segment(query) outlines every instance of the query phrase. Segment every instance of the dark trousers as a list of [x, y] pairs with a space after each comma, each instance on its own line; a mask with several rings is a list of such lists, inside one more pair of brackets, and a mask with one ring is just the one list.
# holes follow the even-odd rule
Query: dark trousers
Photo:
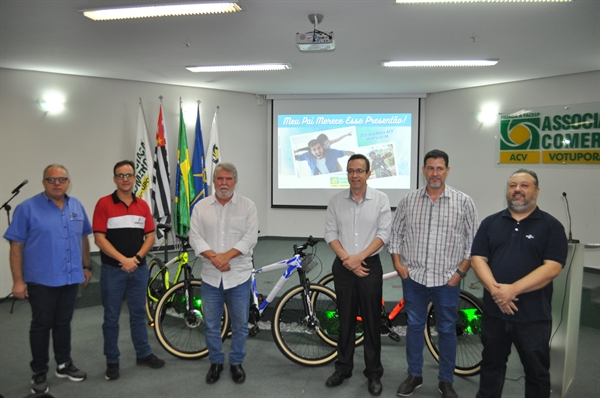
[[73, 316], [79, 285], [75, 284], [56, 287], [51, 287], [37, 284], [29, 283], [27, 289], [32, 312], [32, 319], [30, 329], [30, 345], [33, 359], [30, 364], [31, 368], [34, 373], [48, 370], [50, 336], [50, 331], [52, 331], [53, 350], [57, 364], [61, 364], [73, 361], [70, 356], [71, 348], [71, 321]]
[[508, 322], [496, 317], [484, 315], [482, 322], [482, 339], [484, 347], [482, 355], [480, 382], [477, 398], [501, 398], [507, 365], [506, 364], [511, 351], [511, 345], [514, 344], [519, 356], [525, 372], [525, 398], [539, 398], [550, 397], [550, 350], [549, 343], [552, 325], [552, 321], [542, 321], [527, 323]]
[[370, 269], [369, 275], [365, 277], [359, 277], [344, 267], [341, 260], [336, 257], [332, 266], [340, 323], [340, 329], [338, 343], [338, 358], [335, 364], [336, 371], [346, 375], [351, 374], [353, 367], [353, 359], [355, 344], [355, 338], [356, 318], [360, 309], [365, 338], [364, 343], [364, 359], [366, 367], [363, 373], [368, 378], [380, 378], [384, 372], [381, 362], [381, 345], [380, 322], [382, 290], [382, 266], [378, 255], [366, 259], [366, 267]]

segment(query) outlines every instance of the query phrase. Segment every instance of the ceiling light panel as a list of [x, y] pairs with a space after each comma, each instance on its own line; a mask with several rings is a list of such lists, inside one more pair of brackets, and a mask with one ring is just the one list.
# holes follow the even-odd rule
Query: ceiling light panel
[[497, 3], [508, 2], [512, 3], [521, 2], [567, 2], [571, 2], [571, 0], [396, 0], [396, 4], [420, 4], [443, 3], [475, 3], [484, 2]]
[[167, 5], [151, 5], [135, 7], [126, 7], [80, 10], [84, 16], [97, 21], [126, 19], [149, 18], [171, 16], [180, 16], [206, 14], [235, 13], [243, 10], [239, 1], [234, 0], [227, 2], [203, 2], [183, 4]]
[[284, 64], [271, 63], [269, 64], [259, 64], [237, 65], [224, 65], [202, 66], [187, 66], [186, 69], [192, 72], [232, 72], [255, 71], [270, 71], [287, 70], [292, 68], [291, 64], [283, 63]]
[[467, 67], [488, 66], [492, 66], [497, 64], [499, 60], [432, 60], [416, 61], [386, 61], [382, 62], [382, 67]]

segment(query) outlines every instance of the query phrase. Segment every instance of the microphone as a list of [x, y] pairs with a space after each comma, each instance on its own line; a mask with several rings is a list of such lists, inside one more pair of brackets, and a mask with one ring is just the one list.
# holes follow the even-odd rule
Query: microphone
[[12, 191], [11, 194], [15, 194], [18, 193], [21, 188], [28, 183], [28, 180], [26, 179]]
[[572, 239], [571, 222], [571, 218], [569, 205], [566, 192], [563, 192], [562, 195], [565, 199], [567, 209], [569, 226], [568, 239], [568, 243], [579, 243], [579, 240], [576, 240]]

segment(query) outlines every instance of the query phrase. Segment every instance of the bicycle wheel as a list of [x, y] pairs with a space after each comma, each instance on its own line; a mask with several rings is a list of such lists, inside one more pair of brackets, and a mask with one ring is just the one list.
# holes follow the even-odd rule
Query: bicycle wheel
[[[483, 345], [481, 339], [481, 319], [483, 311], [482, 304], [479, 299], [467, 292], [461, 290], [457, 307], [458, 315], [458, 320], [456, 326], [457, 339], [456, 360], [454, 373], [458, 375], [467, 376], [473, 376], [479, 374], [482, 356]], [[435, 309], [432, 302], [428, 308], [427, 324], [425, 330], [425, 340], [428, 348], [435, 359], [439, 362], [439, 339], [436, 326], [435, 315]]]
[[[306, 366], [317, 366], [329, 363], [337, 358], [337, 336], [339, 328], [339, 323], [335, 293], [324, 286], [312, 284], [309, 287], [308, 297], [305, 297], [304, 287], [300, 285], [288, 290], [281, 298], [276, 308], [272, 322], [272, 334], [278, 348], [287, 358], [298, 364]], [[307, 305], [312, 305], [313, 317], [309, 316], [305, 309]]]
[[154, 320], [154, 316], [157, 304], [161, 297], [163, 296], [167, 289], [164, 278], [166, 268], [163, 261], [157, 258], [152, 259], [148, 265], [149, 273], [149, 278], [146, 297], [146, 313], [151, 324]]
[[[185, 359], [193, 359], [202, 358], [208, 355], [208, 349], [206, 344], [204, 320], [200, 294], [202, 281], [193, 279], [190, 283], [190, 291], [186, 295], [185, 281], [180, 282], [170, 288], [162, 297], [157, 305], [155, 316], [155, 324], [154, 328], [158, 341], [165, 350], [174, 356]], [[225, 303], [221, 327], [221, 337], [223, 338], [228, 328], [229, 322], [228, 308]], [[194, 309], [191, 314], [186, 315], [186, 296], [192, 301]]]
[[[357, 346], [361, 345], [364, 341], [364, 330], [362, 324], [362, 318], [357, 319], [355, 334], [355, 345]], [[330, 289], [335, 292], [334, 285], [334, 280], [333, 273], [329, 273], [319, 280], [318, 284], [326, 287]], [[318, 292], [314, 292], [312, 296], [320, 294]], [[337, 346], [337, 337], [333, 343]], [[311, 298], [311, 302], [315, 299]], [[332, 334], [332, 338], [334, 337]]]

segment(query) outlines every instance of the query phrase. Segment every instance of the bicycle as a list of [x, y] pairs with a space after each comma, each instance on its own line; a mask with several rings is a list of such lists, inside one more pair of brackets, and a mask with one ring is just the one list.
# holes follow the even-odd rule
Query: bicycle
[[[169, 261], [168, 258], [168, 247], [166, 239], [164, 246], [164, 260], [154, 256], [148, 265], [149, 275], [146, 298], [146, 311], [149, 321], [149, 326], [154, 326], [154, 316], [157, 304], [160, 299], [171, 286], [179, 281], [184, 268], [188, 264], [189, 260], [188, 250], [190, 249], [187, 237], [177, 236], [181, 243], [179, 253], [176, 257]], [[166, 224], [157, 224], [156, 228], [162, 230], [165, 238], [172, 227]], [[169, 273], [169, 269], [177, 263], [177, 269], [174, 278], [171, 280]]]
[[[298, 364], [306, 366], [319, 366], [332, 362], [337, 356], [337, 338], [339, 327], [339, 322], [335, 292], [330, 289], [318, 284], [311, 284], [306, 275], [318, 265], [314, 253], [310, 254], [303, 253], [309, 246], [314, 247], [318, 242], [311, 235], [303, 245], [293, 245], [294, 257], [253, 270], [251, 277], [252, 292], [249, 322], [253, 325], [249, 332], [250, 336], [255, 336], [259, 330], [258, 323], [263, 313], [293, 273], [297, 271], [300, 284], [291, 288], [282, 295], [275, 309], [271, 323], [272, 334], [276, 345], [285, 357]], [[256, 274], [273, 271], [282, 268], [286, 268], [280, 278], [266, 298], [258, 293], [256, 281]]]
[[[166, 290], [157, 303], [154, 315], [154, 330], [158, 341], [165, 350], [174, 356], [184, 359], [199, 359], [208, 355], [208, 350], [204, 333], [204, 319], [200, 292], [202, 281], [193, 277], [192, 268], [187, 261], [187, 254], [185, 245], [183, 245], [177, 278], [183, 273], [183, 279]], [[228, 309], [225, 304], [221, 322], [221, 338], [225, 339], [229, 324], [229, 314]], [[187, 243], [187, 238], [177, 236], [183, 242]], [[169, 262], [161, 271], [169, 266]]]
[[[456, 326], [457, 340], [457, 353], [454, 373], [463, 376], [473, 376], [480, 373], [481, 354], [483, 347], [481, 340], [481, 319], [483, 308], [481, 301], [470, 293], [460, 289], [459, 300], [457, 305], [458, 319]], [[424, 332], [424, 336], [427, 347], [435, 360], [439, 362], [439, 340], [436, 326], [434, 305], [430, 301], [427, 311], [427, 324]], [[388, 314], [382, 297], [381, 324], [381, 330], [397, 343], [402, 339], [392, 328], [392, 322], [404, 308], [404, 299], [402, 298]], [[328, 287], [333, 281], [333, 274], [331, 273], [321, 278], [318, 283]], [[383, 275], [383, 280], [387, 280], [398, 276], [397, 272], [393, 271]], [[357, 322], [362, 322], [362, 318], [358, 315]], [[360, 344], [361, 340], [356, 339], [356, 344]]]
[[[337, 318], [337, 306], [335, 293], [322, 285], [311, 284], [306, 275], [317, 265], [314, 254], [306, 254], [305, 250], [316, 245], [318, 241], [309, 236], [306, 243], [299, 245], [293, 245], [294, 257], [251, 271], [251, 298], [249, 323], [253, 324], [249, 331], [249, 336], [255, 336], [259, 330], [258, 322], [266, 308], [271, 304], [285, 283], [296, 270], [301, 284], [293, 287], [283, 294], [275, 309], [271, 323], [272, 334], [278, 348], [286, 357], [296, 363], [307, 366], [319, 366], [333, 361], [337, 355], [337, 334], [339, 322]], [[182, 282], [169, 289], [159, 302], [156, 309], [155, 331], [161, 345], [174, 355], [185, 358], [195, 357], [199, 358], [208, 354], [204, 333], [200, 293], [201, 281], [191, 281], [190, 285], [194, 289], [188, 292]], [[279, 269], [286, 269], [266, 298], [258, 293], [256, 282], [256, 274], [273, 271]], [[229, 320], [227, 308], [225, 303], [225, 315], [221, 325], [221, 335], [225, 336], [228, 330]], [[191, 301], [194, 306], [188, 306]]]

